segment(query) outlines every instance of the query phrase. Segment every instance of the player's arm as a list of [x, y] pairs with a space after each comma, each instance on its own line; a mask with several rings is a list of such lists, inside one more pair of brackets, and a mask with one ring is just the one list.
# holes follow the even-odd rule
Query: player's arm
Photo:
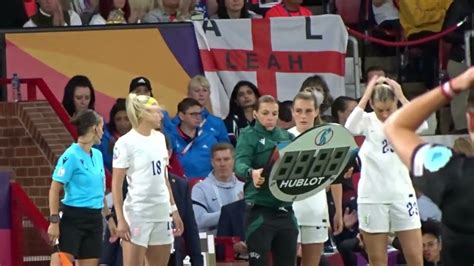
[[415, 150], [424, 141], [415, 132], [429, 116], [438, 109], [450, 101], [450, 94], [454, 95], [462, 91], [467, 90], [474, 85], [474, 68], [471, 68], [459, 76], [451, 80], [451, 82], [443, 85], [432, 90], [415, 99], [390, 116], [385, 123], [384, 128], [387, 137], [402, 161], [407, 167], [412, 168], [411, 159]]
[[364, 110], [369, 102], [378, 78], [376, 75], [368, 83], [365, 91], [363, 96], [360, 100], [358, 104], [351, 113], [348, 118], [344, 126], [348, 129], [351, 133], [356, 135], [363, 134], [364, 130], [366, 127], [367, 120], [368, 118]]
[[178, 209], [175, 202], [171, 186], [169, 182], [168, 173], [167, 167], [165, 167], [165, 173], [164, 177], [167, 188], [169, 192], [169, 199], [171, 206], [171, 213], [174, 224], [174, 232], [173, 232], [175, 236], [181, 236], [184, 230], [184, 225], [179, 214]]

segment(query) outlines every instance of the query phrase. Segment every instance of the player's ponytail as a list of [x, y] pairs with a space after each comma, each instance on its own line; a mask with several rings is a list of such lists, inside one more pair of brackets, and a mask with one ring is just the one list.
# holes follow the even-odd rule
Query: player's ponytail
[[378, 82], [375, 86], [374, 90], [371, 96], [371, 99], [372, 103], [378, 101], [382, 102], [391, 101], [396, 101], [396, 97], [394, 92], [392, 88], [387, 83], [383, 82]]
[[147, 107], [154, 105], [158, 105], [157, 101], [152, 97], [144, 95], [139, 95], [132, 93], [130, 93], [127, 98], [126, 103], [126, 110], [128, 118], [131, 123], [133, 128], [137, 128], [140, 122], [144, 112], [146, 112]]

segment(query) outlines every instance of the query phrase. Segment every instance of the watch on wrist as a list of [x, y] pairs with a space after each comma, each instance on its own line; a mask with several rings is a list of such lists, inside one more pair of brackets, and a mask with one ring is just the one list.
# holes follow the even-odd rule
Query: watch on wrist
[[251, 168], [249, 168], [248, 171], [248, 175], [251, 179], [252, 177], [252, 173], [253, 169]]
[[51, 223], [59, 223], [60, 219], [59, 215], [57, 214], [52, 214], [54, 215], [50, 215], [48, 218], [48, 221]]

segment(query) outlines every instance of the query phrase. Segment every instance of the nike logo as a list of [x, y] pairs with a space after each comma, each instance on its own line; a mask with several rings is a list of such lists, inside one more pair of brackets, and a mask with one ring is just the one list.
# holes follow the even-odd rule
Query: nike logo
[[212, 198], [212, 201], [216, 201], [218, 199], [216, 198]]

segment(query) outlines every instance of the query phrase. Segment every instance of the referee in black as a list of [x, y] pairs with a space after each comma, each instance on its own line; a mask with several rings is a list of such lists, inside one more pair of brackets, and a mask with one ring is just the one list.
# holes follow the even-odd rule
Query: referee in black
[[[403, 107], [389, 118], [385, 124], [385, 132], [400, 158], [409, 168], [413, 177], [413, 182], [440, 207], [443, 213], [442, 220], [442, 257], [443, 265], [450, 266], [473, 266], [474, 260], [474, 157], [468, 157], [456, 153], [446, 146], [426, 143], [415, 133], [416, 129], [434, 112], [451, 101], [457, 94], [474, 88], [474, 68], [470, 68], [461, 75], [422, 95]], [[474, 141], [474, 90], [470, 90], [468, 98], [466, 116], [470, 138]]]

